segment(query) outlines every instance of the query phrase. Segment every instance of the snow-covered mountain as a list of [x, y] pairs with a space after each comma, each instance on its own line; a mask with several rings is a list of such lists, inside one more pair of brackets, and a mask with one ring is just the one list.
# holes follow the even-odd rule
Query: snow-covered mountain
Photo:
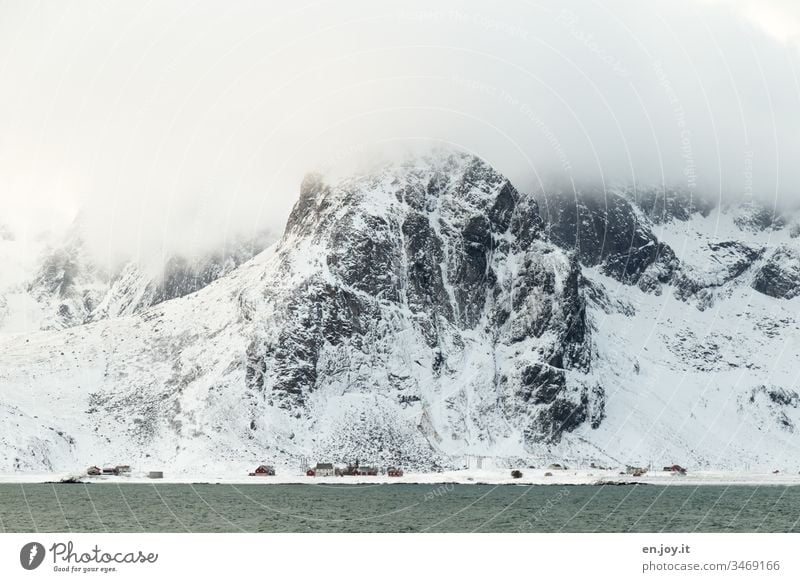
[[[643, 191], [521, 193], [483, 161], [457, 152], [439, 152], [332, 183], [315, 174], [306, 178], [282, 239], [267, 251], [188, 293], [153, 293], [160, 301], [117, 301], [109, 290], [67, 329], [0, 335], [0, 469], [70, 469], [104, 461], [202, 471], [263, 461], [294, 463], [300, 458], [340, 461], [359, 459], [423, 469], [460, 465], [465, 454], [536, 463], [554, 459], [570, 462], [685, 464], [692, 466], [798, 468], [800, 453], [796, 433], [800, 419], [796, 364], [800, 351], [797, 312], [800, 290], [800, 229], [792, 216], [775, 216], [755, 204], [719, 207], [681, 192]], [[81, 273], [44, 280], [79, 281]], [[90, 285], [76, 284], [81, 300]]]
[[233, 239], [221, 251], [197, 254], [190, 258], [175, 253], [161, 262], [128, 260], [110, 264], [101, 263], [87, 248], [78, 222], [63, 236], [45, 236], [23, 242], [17, 239], [9, 229], [0, 230], [0, 255], [10, 270], [0, 280], [0, 332], [24, 332], [36, 330], [62, 329], [106, 318], [134, 314], [159, 303], [197, 291], [216, 279], [226, 274], [267, 247], [274, 239], [267, 230], [250, 237]]

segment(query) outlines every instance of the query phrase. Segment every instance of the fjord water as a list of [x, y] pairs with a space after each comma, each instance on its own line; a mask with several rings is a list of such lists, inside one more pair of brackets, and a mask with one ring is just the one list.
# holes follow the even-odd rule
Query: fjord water
[[516, 486], [468, 485], [325, 485], [123, 484], [0, 484], [0, 532], [421, 532], [800, 532], [800, 487], [757, 486]]

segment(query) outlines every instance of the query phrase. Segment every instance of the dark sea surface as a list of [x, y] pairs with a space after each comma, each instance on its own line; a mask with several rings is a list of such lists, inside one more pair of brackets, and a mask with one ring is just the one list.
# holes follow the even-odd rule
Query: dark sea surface
[[800, 487], [760, 486], [619, 486], [405, 485], [359, 485], [91, 484], [1, 484], [0, 489], [0, 532], [430, 532], [800, 532]]

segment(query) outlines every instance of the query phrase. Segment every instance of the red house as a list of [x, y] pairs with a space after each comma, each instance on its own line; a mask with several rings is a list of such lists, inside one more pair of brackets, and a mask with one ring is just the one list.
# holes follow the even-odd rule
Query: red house
[[261, 465], [256, 468], [254, 473], [250, 473], [249, 476], [274, 476], [275, 472], [274, 467], [266, 465]]

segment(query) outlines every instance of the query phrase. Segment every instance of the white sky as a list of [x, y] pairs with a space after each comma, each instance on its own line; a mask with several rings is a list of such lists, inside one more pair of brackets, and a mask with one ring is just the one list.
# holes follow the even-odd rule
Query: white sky
[[304, 173], [319, 167], [338, 171], [395, 145], [449, 142], [479, 154], [526, 189], [552, 177], [584, 180], [687, 184], [696, 176], [697, 188], [715, 196], [756, 195], [768, 200], [794, 201], [800, 181], [800, 84], [797, 77], [800, 10], [795, 2], [775, 0], [606, 0], [477, 2], [260, 1], [256, 2], [108, 1], [35, 2], [16, 0], [0, 4], [0, 221], [17, 230], [36, 231], [65, 225], [82, 209], [86, 232], [95, 249], [106, 256], [213, 247], [234, 233], [267, 227], [280, 231]]

